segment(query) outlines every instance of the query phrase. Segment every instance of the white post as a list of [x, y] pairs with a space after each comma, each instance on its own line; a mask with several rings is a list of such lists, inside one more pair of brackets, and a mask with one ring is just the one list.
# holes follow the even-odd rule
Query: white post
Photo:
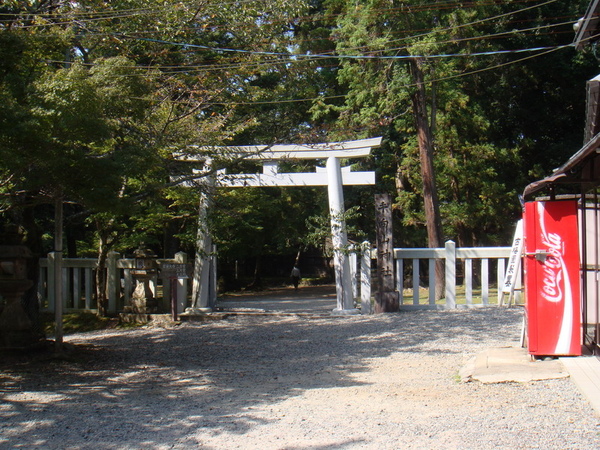
[[489, 305], [489, 259], [484, 257], [481, 261], [481, 283], [482, 297], [482, 301], [484, 305]]
[[350, 267], [351, 278], [352, 290], [352, 294], [354, 299], [358, 298], [359, 294], [359, 284], [357, 275], [357, 250], [352, 244], [349, 248], [349, 255], [348, 255]]
[[344, 315], [358, 313], [353, 304], [352, 287], [349, 259], [347, 253], [347, 237], [346, 233], [344, 215], [342, 175], [339, 161], [337, 157], [332, 156], [327, 159], [328, 187], [331, 226], [334, 257], [334, 263], [336, 282], [337, 306], [332, 313]]
[[396, 261], [396, 288], [398, 292], [399, 296], [399, 305], [402, 305], [404, 300], [403, 296], [404, 284], [404, 260], [400, 256]]
[[505, 258], [497, 258], [497, 269], [496, 284], [498, 288], [497, 295], [497, 304], [502, 307], [502, 283], [504, 279], [505, 273]]
[[361, 303], [361, 314], [372, 314], [371, 307], [371, 244], [366, 240], [362, 245], [360, 271], [361, 285], [360, 289]]
[[445, 243], [445, 260], [446, 302], [446, 307], [452, 309], [456, 308], [456, 245], [454, 241], [450, 240]]
[[218, 278], [217, 269], [217, 252], [216, 245], [213, 244], [211, 250], [212, 250], [210, 262], [210, 287], [209, 304], [212, 308], [216, 306], [217, 298], [217, 282]]
[[117, 252], [112, 251], [108, 253], [107, 262], [107, 281], [108, 313], [116, 313], [117, 309], [117, 298], [119, 297], [120, 289], [120, 283], [119, 270], [117, 266], [117, 261], [121, 255]]
[[47, 255], [48, 264], [47, 275], [47, 284], [48, 282], [47, 292], [48, 310], [55, 313], [55, 298], [56, 300], [55, 294], [56, 294], [55, 290], [56, 276], [55, 278], [56, 262], [55, 264], [56, 256], [56, 252], [52, 252]]
[[413, 278], [412, 282], [413, 292], [413, 305], [419, 305], [420, 301], [420, 261], [417, 257], [412, 260]]
[[465, 292], [466, 304], [471, 306], [472, 302], [473, 284], [473, 280], [472, 273], [473, 275], [472, 264], [472, 259], [468, 257], [465, 261], [464, 278]]
[[[188, 278], [177, 278], [177, 314], [181, 314], [185, 309], [187, 300], [188, 282]], [[183, 252], [179, 252], [174, 255], [175, 262], [181, 264], [187, 264], [187, 254]]]
[[81, 278], [82, 272], [81, 268], [77, 267], [72, 267], [72, 277], [73, 283], [72, 287], [73, 299], [73, 309], [80, 309], [81, 289]]
[[[436, 301], [435, 282], [435, 274], [436, 258], [430, 258], [428, 263], [429, 277], [429, 296], [428, 300], [430, 305], [435, 305]], [[433, 284], [432, 282], [433, 279]]]
[[91, 267], [87, 267], [84, 269], [85, 275], [84, 281], [85, 283], [85, 308], [88, 310], [92, 309], [92, 305], [93, 295], [92, 290], [93, 284], [93, 272]]

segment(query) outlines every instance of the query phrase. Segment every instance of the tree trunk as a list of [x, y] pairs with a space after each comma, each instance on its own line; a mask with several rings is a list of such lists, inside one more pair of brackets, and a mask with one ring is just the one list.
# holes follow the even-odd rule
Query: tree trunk
[[262, 275], [261, 277], [262, 269], [262, 257], [261, 255], [257, 255], [255, 260], [255, 264], [252, 283], [250, 284], [250, 288], [255, 289], [262, 289]]
[[[416, 125], [420, 158], [421, 172], [423, 186], [424, 206], [428, 239], [428, 245], [431, 249], [444, 247], [435, 175], [433, 160], [433, 152], [434, 148], [433, 137], [429, 124], [426, 104], [426, 96], [422, 66], [422, 59], [414, 58], [409, 61], [412, 80], [416, 87], [411, 95], [412, 107]], [[442, 298], [445, 287], [444, 263], [440, 259], [436, 263], [436, 283], [435, 290], [437, 298]]]
[[106, 264], [108, 256], [109, 248], [105, 234], [99, 229], [99, 237], [98, 260], [96, 272], [96, 289], [97, 311], [98, 316], [103, 317], [107, 316], [108, 312], [107, 283], [107, 271]]

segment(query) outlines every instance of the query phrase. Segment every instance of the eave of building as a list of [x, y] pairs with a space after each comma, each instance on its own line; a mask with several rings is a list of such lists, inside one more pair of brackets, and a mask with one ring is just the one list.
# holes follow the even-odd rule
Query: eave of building
[[523, 195], [526, 200], [531, 198], [535, 194], [550, 187], [562, 184], [584, 185], [590, 187], [600, 185], [600, 156], [598, 153], [600, 146], [600, 132], [591, 139], [563, 165], [557, 169], [549, 176], [541, 180], [529, 184], [525, 189]]
[[573, 44], [576, 49], [580, 50], [590, 43], [600, 38], [598, 29], [600, 24], [600, 0], [592, 0], [588, 6], [588, 8], [584, 16], [580, 19], [576, 25], [576, 35]]

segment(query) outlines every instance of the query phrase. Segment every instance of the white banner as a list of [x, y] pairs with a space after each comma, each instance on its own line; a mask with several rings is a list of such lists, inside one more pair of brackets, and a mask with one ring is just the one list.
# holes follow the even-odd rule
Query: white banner
[[521, 265], [522, 252], [523, 246], [523, 223], [522, 219], [517, 222], [516, 230], [514, 236], [511, 253], [509, 259], [508, 265], [505, 276], [502, 289], [502, 293], [509, 294], [513, 292]]

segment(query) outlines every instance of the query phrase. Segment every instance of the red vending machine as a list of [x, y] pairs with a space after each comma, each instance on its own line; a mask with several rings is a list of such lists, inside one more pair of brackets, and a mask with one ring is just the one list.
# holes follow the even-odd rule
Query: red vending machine
[[580, 272], [578, 218], [578, 210], [577, 201], [536, 201], [526, 203], [524, 219], [525, 277], [528, 347], [530, 355], [551, 356], [580, 355], [582, 342], [581, 333], [580, 290]]

